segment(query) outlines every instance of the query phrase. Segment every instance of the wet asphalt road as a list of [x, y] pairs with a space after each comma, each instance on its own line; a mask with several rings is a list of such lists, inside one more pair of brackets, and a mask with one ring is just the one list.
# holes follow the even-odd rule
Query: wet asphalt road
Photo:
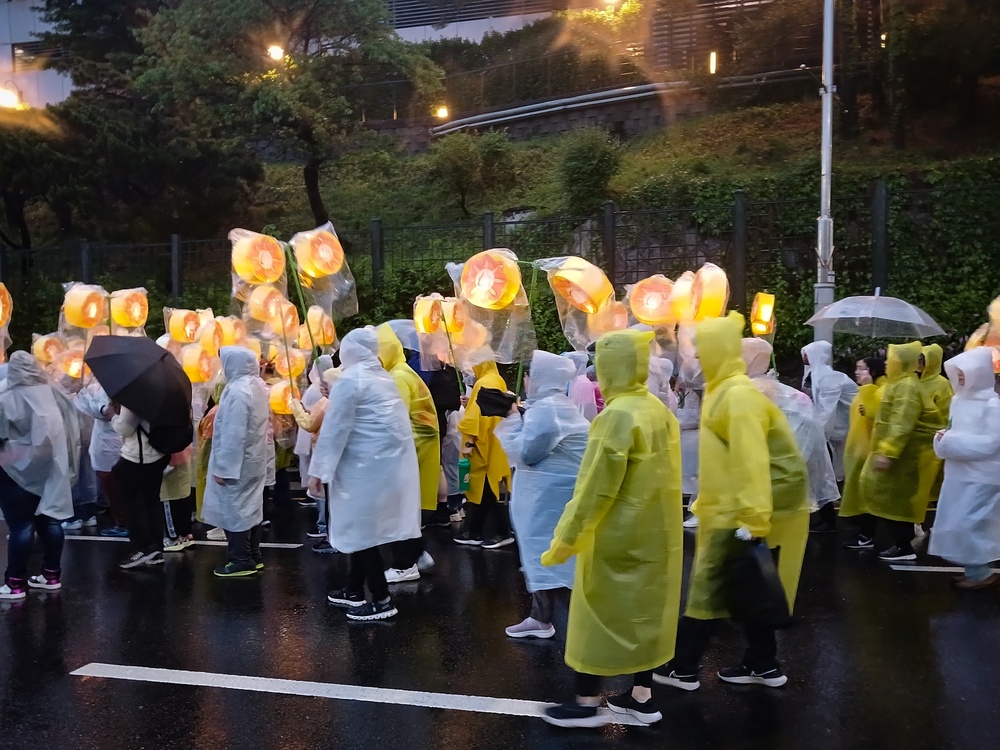
[[[555, 642], [512, 642], [502, 628], [520, 620], [529, 609], [513, 549], [490, 551], [455, 547], [444, 530], [425, 532], [438, 569], [419, 582], [393, 587], [400, 614], [392, 623], [348, 624], [342, 612], [326, 603], [325, 594], [346, 570], [343, 556], [313, 554], [309, 548], [264, 550], [267, 568], [257, 579], [220, 580], [210, 571], [224, 560], [223, 547], [193, 547], [154, 569], [125, 573], [114, 568], [127, 546], [115, 541], [68, 541], [64, 557], [64, 590], [55, 594], [30, 593], [27, 601], [0, 604], [0, 748], [100, 748], [107, 750], [154, 748], [248, 748], [302, 750], [313, 748], [580, 748], [601, 747], [717, 749], [721, 748], [931, 750], [995, 750], [1000, 747], [1000, 592], [956, 592], [947, 573], [896, 572], [870, 555], [840, 551], [837, 536], [813, 537], [809, 546], [794, 626], [780, 635], [780, 658], [791, 680], [784, 689], [723, 686], [711, 675], [743, 654], [738, 633], [729, 627], [705, 660], [700, 691], [690, 694], [658, 686], [653, 692], [666, 719], [654, 728], [611, 726], [598, 730], [561, 730], [527, 717], [70, 675], [85, 664], [98, 663], [549, 702], [569, 696], [573, 679], [561, 659], [564, 618]], [[265, 542], [299, 542], [313, 511], [292, 507], [279, 511]], [[619, 691], [625, 680], [608, 680], [605, 692]], [[922, 556], [919, 565], [945, 565], [942, 561]]]

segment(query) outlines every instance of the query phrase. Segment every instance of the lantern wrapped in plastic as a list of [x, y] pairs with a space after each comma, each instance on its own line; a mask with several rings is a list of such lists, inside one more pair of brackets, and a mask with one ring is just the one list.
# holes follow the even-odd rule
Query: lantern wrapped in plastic
[[629, 321], [627, 305], [623, 302], [617, 301], [611, 298], [593, 315], [588, 316], [588, 339], [591, 344], [606, 333], [627, 329]]
[[298, 310], [295, 305], [284, 299], [279, 307], [279, 311], [275, 319], [271, 321], [271, 326], [275, 332], [285, 339], [289, 339], [294, 341], [298, 334], [298, 330], [300, 325]]
[[13, 302], [12, 297], [5, 284], [0, 281], [0, 328], [4, 328], [8, 327], [11, 321], [13, 313]]
[[231, 316], [219, 317], [215, 319], [221, 328], [222, 334], [222, 346], [230, 346], [239, 345], [243, 343], [247, 336], [247, 331], [245, 323], [241, 319]]
[[521, 276], [516, 257], [509, 250], [493, 249], [481, 252], [475, 255], [464, 264], [459, 283], [462, 298], [474, 306], [488, 310], [501, 310], [511, 305], [521, 291]]
[[194, 343], [196, 336], [201, 325], [200, 319], [197, 313], [191, 310], [164, 308], [164, 314], [167, 331], [174, 340], [182, 344]]
[[299, 378], [305, 371], [307, 363], [307, 358], [305, 353], [297, 349], [279, 347], [277, 355], [274, 360], [275, 370], [280, 377], [295, 379]]
[[446, 329], [449, 333], [454, 334], [462, 332], [468, 319], [468, 314], [466, 302], [454, 297], [446, 297], [441, 302], [441, 317]]
[[[113, 330], [106, 325], [99, 325], [87, 330], [85, 339], [87, 348], [89, 348], [95, 337], [111, 335]], [[114, 335], [129, 336], [134, 334], [135, 329], [123, 329], [116, 326], [114, 331]]]
[[654, 328], [663, 326], [670, 327], [674, 325], [677, 319], [670, 301], [675, 286], [672, 280], [660, 274], [656, 274], [640, 281], [629, 289], [628, 300], [628, 306], [636, 321]]
[[723, 269], [712, 263], [705, 263], [696, 275], [692, 290], [692, 298], [696, 321], [720, 317], [725, 314], [729, 296], [729, 288], [728, 279]]
[[614, 294], [614, 288], [602, 269], [583, 259], [575, 256], [570, 256], [560, 259], [551, 259], [561, 261], [556, 268], [539, 266], [548, 272], [548, 279], [553, 291], [557, 297], [562, 299], [581, 312], [594, 315]]
[[250, 319], [259, 323], [268, 324], [278, 318], [284, 298], [278, 290], [271, 286], [263, 285], [254, 288], [247, 302], [246, 311]]
[[168, 334], [164, 334], [156, 340], [156, 344], [162, 348], [167, 350], [174, 358], [180, 361], [182, 348], [181, 344], [176, 341]]
[[204, 383], [209, 381], [213, 375], [212, 366], [212, 356], [199, 344], [190, 344], [182, 348], [180, 361], [183, 369], [192, 383]]
[[337, 321], [358, 313], [356, 283], [345, 257], [342, 245], [332, 224], [328, 222], [322, 226], [312, 230], [295, 234], [290, 241], [295, 257], [299, 281], [307, 306], [317, 306]]
[[260, 359], [263, 353], [262, 344], [260, 340], [252, 337], [248, 337], [239, 345], [243, 346], [251, 351]]
[[67, 325], [78, 329], [89, 329], [100, 323], [107, 323], [108, 318], [107, 309], [107, 292], [99, 286], [76, 283], [67, 284], [63, 305], [62, 314]]
[[234, 229], [229, 234], [229, 239], [232, 243], [232, 272], [241, 280], [251, 285], [262, 284], [273, 284], [283, 277], [285, 270], [285, 251], [283, 243], [272, 237], [243, 229]]
[[695, 274], [686, 270], [675, 282], [670, 295], [669, 302], [675, 320], [682, 325], [695, 321], [696, 308], [693, 294], [694, 290]]
[[677, 353], [678, 363], [677, 378], [678, 384], [689, 390], [697, 390], [705, 388], [705, 380], [695, 346], [695, 326], [690, 323], [679, 325], [677, 331]]
[[220, 348], [223, 346], [223, 326], [216, 320], [212, 318], [202, 323], [196, 335], [196, 339], [198, 343], [210, 357], [218, 356]]
[[989, 322], [981, 326], [969, 337], [965, 347], [965, 352], [980, 346], [990, 347], [993, 351], [994, 372], [1000, 375], [1000, 297], [997, 297], [988, 307]]
[[269, 404], [272, 412], [279, 415], [288, 415], [293, 413], [291, 403], [293, 399], [298, 399], [299, 397], [297, 390], [289, 381], [282, 381], [271, 385], [269, 395]]
[[143, 287], [116, 291], [111, 294], [110, 303], [111, 317], [114, 324], [122, 328], [129, 329], [140, 328], [144, 326], [148, 317], [148, 297], [147, 292]]
[[751, 333], [757, 337], [765, 337], [773, 334], [775, 327], [775, 295], [764, 292], [756, 293], [753, 303], [750, 319]]
[[336, 330], [332, 318], [319, 306], [314, 305], [307, 310], [306, 321], [306, 326], [300, 330], [300, 341], [302, 337], [302, 329], [306, 334], [306, 339], [310, 342], [308, 346], [302, 348], [312, 348], [313, 344], [318, 347], [327, 347], [336, 344]]
[[418, 334], [433, 334], [437, 332], [441, 323], [442, 308], [441, 304], [443, 299], [441, 295], [436, 293], [426, 296], [418, 296], [415, 301], [413, 315], [414, 324]]
[[59, 355], [66, 351], [66, 345], [62, 337], [57, 333], [33, 336], [32, 353], [41, 365], [51, 365]]
[[84, 375], [89, 374], [89, 368], [85, 365], [84, 360], [85, 350], [81, 342], [77, 341], [75, 345], [66, 347], [67, 349], [55, 357], [54, 363], [60, 372], [71, 379], [76, 380], [82, 379]]

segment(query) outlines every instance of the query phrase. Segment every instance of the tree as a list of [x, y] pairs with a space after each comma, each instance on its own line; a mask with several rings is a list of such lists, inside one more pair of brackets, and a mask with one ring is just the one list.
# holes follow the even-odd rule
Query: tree
[[480, 200], [488, 190], [508, 188], [512, 184], [515, 176], [513, 150], [505, 132], [490, 132], [482, 135], [460, 132], [443, 137], [432, 144], [430, 153], [432, 177], [444, 195], [453, 200], [466, 219], [472, 216], [473, 203]]
[[158, 102], [156, 111], [168, 111], [184, 117], [201, 134], [211, 137], [234, 131], [303, 164], [303, 185], [317, 226], [330, 218], [319, 189], [320, 168], [349, 150], [363, 125], [351, 98], [352, 86], [403, 72], [424, 96], [438, 90], [440, 71], [414, 46], [400, 41], [386, 21], [386, 9], [381, 0], [181, 0], [157, 13], [138, 35], [145, 51], [137, 87]]
[[560, 168], [560, 176], [569, 211], [575, 215], [591, 215], [598, 210], [602, 202], [608, 198], [609, 184], [620, 168], [621, 155], [618, 147], [605, 131], [598, 128], [584, 128], [575, 132], [565, 147]]

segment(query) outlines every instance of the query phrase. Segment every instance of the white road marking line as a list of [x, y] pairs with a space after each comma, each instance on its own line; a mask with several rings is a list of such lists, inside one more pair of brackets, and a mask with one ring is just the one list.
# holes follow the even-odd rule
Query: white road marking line
[[942, 573], [960, 573], [964, 572], [964, 567], [940, 566], [926, 566], [904, 565], [889, 565], [892, 569], [898, 571], [919, 572]]
[[[128, 538], [120, 537], [112, 537], [66, 534], [64, 539], [69, 540], [102, 541], [119, 542], [129, 542]], [[305, 546], [301, 543], [272, 543], [262, 542], [260, 548], [285, 549], [297, 549]], [[227, 542], [223, 541], [200, 540], [196, 540], [193, 545], [206, 546], [227, 546]]]
[[[214, 673], [96, 663], [90, 663], [72, 672], [74, 676], [116, 679], [144, 682], [218, 688], [372, 703], [402, 705], [524, 717], [537, 718], [549, 704], [525, 700], [415, 691], [406, 690]], [[641, 726], [641, 722], [628, 715], [619, 715], [602, 708], [601, 713], [609, 724]]]

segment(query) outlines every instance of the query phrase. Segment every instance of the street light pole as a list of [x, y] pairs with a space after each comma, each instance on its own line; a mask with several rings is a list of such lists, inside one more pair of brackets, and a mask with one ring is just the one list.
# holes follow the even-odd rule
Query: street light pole
[[[833, 82], [834, 72], [833, 60], [835, 7], [834, 0], [824, 0], [822, 80], [821, 192], [817, 239], [817, 281], [814, 287], [815, 311], [819, 310], [834, 301], [833, 244], [833, 222], [831, 214], [833, 117], [833, 100], [836, 89]], [[815, 326], [815, 339], [832, 341], [832, 326]]]

